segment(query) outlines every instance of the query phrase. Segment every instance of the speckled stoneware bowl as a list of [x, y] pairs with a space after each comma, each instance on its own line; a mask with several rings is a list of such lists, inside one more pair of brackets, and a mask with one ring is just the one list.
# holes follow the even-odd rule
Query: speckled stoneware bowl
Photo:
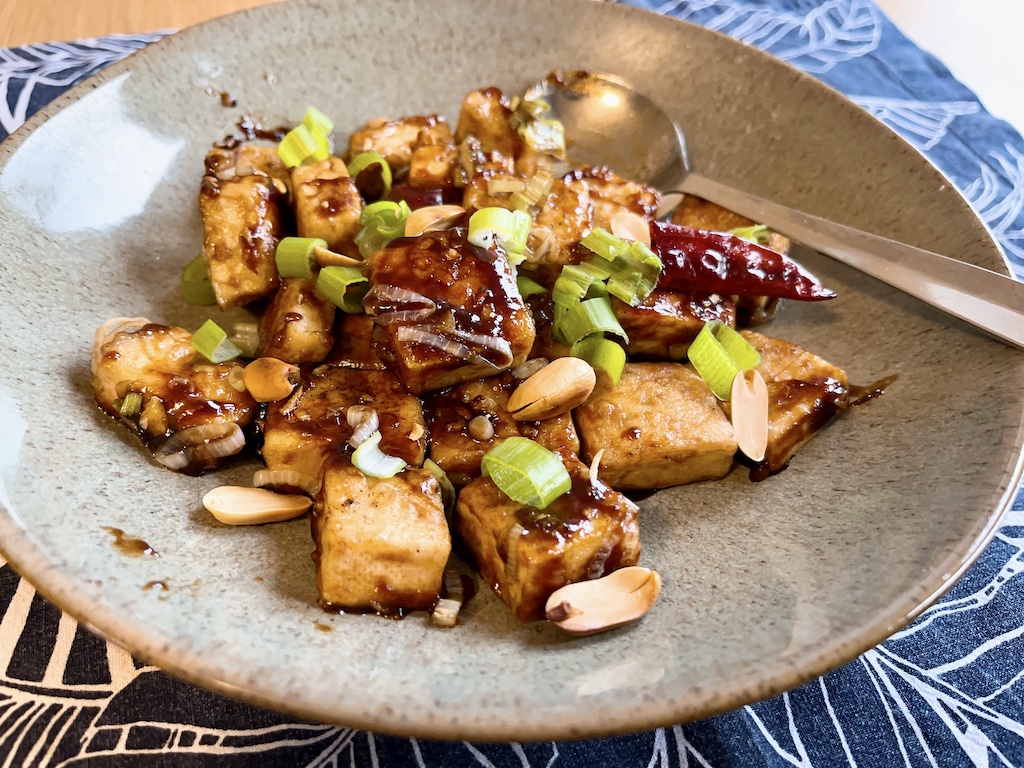
[[[238, 530], [217, 524], [200, 506], [203, 493], [227, 479], [245, 482], [251, 466], [197, 479], [164, 471], [91, 402], [89, 359], [93, 330], [109, 316], [138, 315], [195, 328], [210, 312], [185, 308], [177, 296], [179, 270], [196, 254], [202, 236], [196, 201], [204, 153], [246, 111], [275, 123], [297, 120], [311, 102], [336, 118], [340, 135], [372, 117], [439, 111], [453, 118], [465, 90], [490, 83], [515, 90], [557, 66], [612, 71], [640, 85], [685, 126], [699, 169], [763, 195], [1000, 271], [1005, 267], [989, 234], [950, 183], [897, 136], [833, 92], [773, 59], [717, 34], [624, 7], [573, 0], [460, 0], [449, 2], [326, 0], [266, 7], [184, 31], [101, 73], [47, 109], [0, 147], [0, 324], [0, 550], [40, 591], [81, 621], [174, 674], [236, 697], [312, 718], [402, 734], [480, 739], [526, 739], [611, 734], [706, 716], [782, 691], [851, 659], [900, 627], [951, 584], [986, 543], [1019, 477], [1024, 356], [848, 268], [805, 253], [807, 265], [840, 294], [830, 304], [788, 305], [770, 330], [843, 366], [858, 383], [900, 374], [883, 398], [843, 417], [803, 449], [786, 472], [755, 485], [739, 470], [725, 480], [667, 490], [642, 501], [643, 562], [664, 575], [662, 598], [643, 623], [608, 634], [576, 640], [543, 623], [519, 624], [486, 587], [470, 602], [463, 626], [442, 632], [417, 615], [402, 621], [324, 614], [317, 608], [308, 520]], [[107, 526], [144, 539], [161, 557], [131, 558], [115, 547]], [[206, 87], [231, 92], [239, 106], [225, 109]], [[143, 588], [160, 580], [169, 591]]]

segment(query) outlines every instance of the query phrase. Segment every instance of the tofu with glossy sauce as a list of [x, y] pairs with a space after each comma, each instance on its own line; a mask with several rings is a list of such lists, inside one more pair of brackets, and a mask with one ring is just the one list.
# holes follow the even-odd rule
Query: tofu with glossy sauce
[[724, 477], [731, 469], [737, 444], [732, 427], [707, 384], [690, 366], [677, 363], [626, 363], [619, 385], [612, 387], [607, 377], [600, 377], [597, 388], [588, 401], [573, 411], [582, 446], [581, 459], [590, 463], [599, 450], [604, 449], [599, 472], [602, 480], [617, 489], [659, 488]]
[[387, 614], [430, 608], [437, 598], [451, 548], [451, 538], [437, 481], [428, 470], [408, 469], [391, 478], [381, 479], [369, 477], [343, 461], [336, 461], [327, 466], [312, 514], [312, 531], [315, 544], [314, 559], [321, 605], [328, 610], [372, 610]]
[[573, 480], [572, 490], [541, 510], [512, 501], [488, 478], [479, 478], [464, 488], [458, 497], [455, 519], [456, 531], [475, 557], [481, 575], [509, 607], [517, 618], [525, 621], [543, 618], [545, 602], [552, 592], [567, 584], [601, 577], [619, 568], [636, 564], [640, 554], [638, 507], [623, 495], [600, 483], [595, 486], [590, 483], [587, 467], [575, 459], [562, 455]]
[[336, 305], [324, 299], [316, 292], [313, 282], [299, 278], [285, 278], [260, 319], [259, 328], [260, 340], [259, 355], [273, 357], [298, 365], [322, 362], [334, 345], [333, 326]]
[[371, 288], [363, 302], [367, 313], [376, 318], [375, 348], [410, 393], [421, 394], [472, 379], [494, 375], [524, 362], [536, 336], [532, 314], [522, 299], [506, 255], [500, 249], [486, 250], [470, 245], [462, 227], [440, 232], [429, 232], [416, 239], [403, 238], [376, 252], [367, 263]]
[[359, 232], [363, 201], [343, 161], [335, 156], [307, 165], [296, 166], [291, 171], [292, 194], [296, 228], [299, 237], [318, 238], [326, 241], [328, 249], [356, 258], [361, 258], [353, 240]]
[[285, 234], [281, 206], [289, 190], [281, 178], [286, 172], [275, 148], [241, 145], [233, 150], [213, 149], [206, 156], [206, 170], [199, 196], [199, 205], [204, 227], [203, 254], [218, 305], [223, 309], [240, 306], [271, 295], [279, 283], [275, 259], [277, 243]]

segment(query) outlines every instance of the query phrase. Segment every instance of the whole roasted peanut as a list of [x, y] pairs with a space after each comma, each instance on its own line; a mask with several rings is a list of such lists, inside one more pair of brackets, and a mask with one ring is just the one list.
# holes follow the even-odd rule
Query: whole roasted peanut
[[281, 494], [261, 488], [251, 488], [236, 486], [220, 486], [208, 492], [203, 499], [203, 504], [218, 521], [230, 525], [241, 525], [258, 524], [288, 520], [300, 516], [312, 506], [312, 499], [304, 495]]
[[576, 635], [588, 635], [618, 627], [642, 618], [654, 604], [660, 592], [661, 580], [657, 572], [646, 568], [631, 566], [616, 571], [599, 579], [578, 582], [564, 586], [552, 593], [546, 604], [546, 618], [559, 626], [563, 630]]
[[557, 358], [525, 380], [512, 394], [507, 403], [507, 408], [514, 419], [521, 421], [543, 420], [563, 414], [587, 400], [596, 385], [596, 375], [590, 364], [580, 358], [564, 357]]
[[299, 367], [272, 357], [261, 357], [248, 364], [243, 371], [242, 377], [246, 388], [255, 400], [259, 402], [271, 402], [280, 400], [290, 395], [299, 379]]

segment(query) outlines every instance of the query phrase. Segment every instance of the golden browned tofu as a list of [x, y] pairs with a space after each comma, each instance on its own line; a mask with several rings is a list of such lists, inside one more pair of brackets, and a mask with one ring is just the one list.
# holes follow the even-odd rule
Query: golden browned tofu
[[374, 323], [372, 318], [365, 314], [352, 314], [342, 313], [335, 335], [335, 343], [326, 361], [342, 367], [376, 370], [384, 370], [386, 366], [373, 347], [373, 335]]
[[407, 390], [417, 395], [465, 381], [495, 374], [523, 363], [529, 352], [535, 336], [532, 314], [519, 293], [513, 272], [504, 253], [499, 249], [488, 251], [469, 245], [463, 227], [440, 232], [431, 232], [415, 239], [399, 239], [370, 257], [368, 273], [371, 288], [363, 303], [367, 313], [376, 318], [375, 346], [382, 359], [392, 367]]
[[325, 364], [305, 376], [293, 395], [286, 400], [268, 404], [264, 428], [263, 457], [269, 470], [294, 470], [315, 482], [321, 475], [326, 461], [340, 454], [350, 454], [352, 450], [348, 443], [353, 431], [347, 420], [348, 408], [356, 405], [367, 406], [376, 410], [380, 424], [381, 440], [380, 449], [387, 454], [400, 457], [413, 466], [421, 466], [425, 455], [426, 433], [420, 402], [403, 389], [393, 374], [387, 371], [363, 370]]
[[[550, 450], [576, 457], [580, 448], [574, 425], [569, 413], [542, 421], [516, 421], [507, 411], [507, 399], [521, 382], [507, 372], [498, 376], [466, 382], [424, 397], [424, 414], [431, 434], [430, 458], [444, 470], [455, 485], [462, 486], [479, 476], [481, 457], [509, 436], [523, 436], [534, 440]], [[493, 433], [490, 437], [474, 436], [470, 423], [481, 417], [487, 420]]]
[[299, 278], [288, 278], [284, 279], [260, 319], [260, 340], [259, 355], [273, 357], [298, 365], [323, 361], [332, 348], [334, 340], [332, 330], [335, 312], [335, 305], [317, 295], [313, 282]]
[[360, 229], [360, 218], [363, 207], [362, 199], [343, 161], [335, 156], [322, 161], [293, 168], [291, 172], [292, 194], [297, 234], [301, 237], [325, 239], [328, 249], [355, 257], [360, 257], [354, 239]]
[[745, 330], [742, 335], [762, 355], [758, 369], [767, 384], [769, 404], [769, 435], [767, 452], [762, 466], [753, 473], [758, 476], [783, 469], [798, 449], [836, 416], [848, 408], [848, 381], [844, 371], [796, 345]]
[[572, 490], [541, 511], [512, 501], [488, 478], [479, 478], [464, 488], [458, 498], [455, 519], [456, 530], [474, 556], [484, 582], [490, 584], [518, 618], [525, 621], [543, 618], [545, 603], [553, 591], [567, 584], [601, 577], [619, 568], [637, 564], [640, 552], [638, 509], [628, 498], [600, 483], [596, 487], [590, 484], [587, 468], [577, 461], [568, 458], [567, 466], [573, 479]]
[[233, 150], [213, 149], [206, 156], [206, 170], [199, 196], [199, 205], [204, 227], [203, 253], [218, 305], [223, 309], [243, 305], [272, 294], [278, 284], [275, 254], [277, 243], [284, 233], [280, 206], [288, 191], [284, 183], [264, 169], [284, 172], [275, 148], [241, 145]]
[[528, 241], [530, 252], [525, 263], [520, 267], [532, 277], [545, 285], [553, 285], [564, 265], [577, 263], [593, 255], [577, 244], [593, 227], [593, 209], [587, 185], [570, 174], [564, 179], [555, 180], [548, 195], [541, 205]]
[[634, 307], [613, 297], [612, 302], [613, 312], [630, 339], [626, 349], [630, 355], [652, 358], [685, 360], [689, 345], [708, 321], [719, 321], [735, 328], [736, 317], [735, 304], [731, 297], [723, 297], [716, 294], [687, 294], [656, 290], [638, 306]]
[[676, 363], [626, 363], [619, 385], [612, 387], [607, 377], [602, 377], [589, 401], [573, 410], [582, 446], [581, 457], [588, 464], [600, 449], [604, 449], [599, 471], [602, 480], [617, 489], [660, 488], [723, 477], [730, 471], [737, 446], [732, 427], [706, 383], [690, 366]]
[[453, 177], [457, 156], [457, 150], [455, 144], [450, 138], [418, 146], [413, 150], [408, 175], [408, 182], [411, 186], [423, 188], [450, 187], [454, 181]]
[[660, 202], [660, 195], [654, 188], [621, 178], [606, 168], [599, 167], [574, 171], [569, 175], [575, 180], [580, 181], [586, 186], [593, 209], [593, 226], [611, 231], [611, 222], [615, 215], [621, 212], [633, 213], [649, 221], [653, 219]]
[[511, 193], [491, 194], [488, 189], [490, 180], [507, 181], [525, 181], [512, 174], [490, 170], [486, 170], [474, 175], [464, 187], [462, 207], [471, 212], [488, 207], [499, 207], [511, 210]]
[[408, 469], [389, 479], [371, 478], [343, 462], [334, 462], [325, 472], [322, 487], [316, 498], [312, 519], [312, 529], [316, 548], [314, 554], [321, 605], [328, 610], [365, 609], [391, 614], [432, 607], [438, 595], [451, 547], [451, 540], [438, 483], [428, 470]]
[[554, 305], [550, 293], [532, 295], [526, 300], [532, 311], [536, 330], [536, 338], [529, 357], [533, 358], [544, 357], [552, 360], [556, 358], [570, 356], [571, 346], [555, 339], [554, 334]]
[[439, 115], [427, 115], [405, 117], [393, 120], [378, 120], [372, 121], [351, 135], [349, 144], [348, 161], [362, 152], [374, 151], [383, 156], [388, 163], [395, 177], [402, 177], [409, 168], [415, 148], [437, 142], [452, 141], [451, 131], [447, 124]]
[[514, 158], [522, 146], [522, 140], [516, 131], [510, 127], [509, 118], [512, 114], [506, 99], [501, 90], [495, 87], [490, 87], [469, 92], [463, 99], [455, 135], [456, 142], [461, 142], [469, 136], [475, 137], [480, 143], [482, 150], [487, 153], [496, 152], [507, 158]]
[[[257, 405], [248, 393], [238, 389], [229, 382], [232, 370], [238, 366], [237, 362], [211, 363], [191, 346], [192, 334], [185, 329], [149, 323], [134, 331], [117, 332], [99, 348], [92, 384], [96, 400], [101, 409], [117, 419], [120, 401], [131, 391], [142, 396], [140, 413], [126, 419], [139, 437], [151, 448], [158, 448], [166, 438], [182, 430], [206, 425], [234, 423], [243, 428], [247, 427], [255, 416]], [[217, 459], [207, 459], [181, 470], [192, 473], [211, 468], [222, 462]]]

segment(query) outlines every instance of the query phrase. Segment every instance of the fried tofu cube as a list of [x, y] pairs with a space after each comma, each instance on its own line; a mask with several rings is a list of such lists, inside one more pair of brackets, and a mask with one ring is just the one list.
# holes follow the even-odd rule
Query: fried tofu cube
[[474, 175], [464, 187], [462, 207], [468, 211], [474, 211], [489, 207], [500, 207], [512, 211], [511, 193], [491, 194], [489, 190], [491, 181], [506, 182], [523, 180], [512, 174], [491, 170], [486, 170]]
[[471, 135], [480, 142], [482, 150], [487, 153], [496, 152], [507, 158], [514, 159], [523, 145], [522, 139], [508, 122], [512, 112], [502, 91], [494, 86], [469, 92], [464, 98], [461, 107], [455, 135], [456, 142], [461, 142]]
[[[113, 332], [95, 351], [95, 364], [92, 385], [96, 401], [102, 410], [121, 421], [118, 407], [128, 392], [141, 395], [141, 407], [138, 413], [123, 418], [146, 445], [156, 450], [167, 437], [179, 431], [196, 427], [234, 423], [245, 429], [255, 418], [257, 405], [247, 391], [239, 392], [229, 381], [236, 362], [212, 364], [192, 347], [192, 333], [182, 328], [143, 322], [141, 326]], [[182, 471], [193, 474], [223, 464], [224, 458], [191, 458]]]
[[328, 467], [315, 502], [312, 519], [317, 580], [321, 604], [326, 609], [368, 609], [388, 614], [430, 608], [438, 596], [451, 548], [451, 538], [437, 481], [428, 470], [410, 469], [388, 479], [370, 478], [355, 468], [339, 462]]
[[454, 180], [453, 176], [457, 155], [457, 150], [454, 142], [449, 139], [445, 139], [419, 146], [414, 149], [411, 157], [408, 178], [409, 185], [422, 188], [442, 188], [451, 186]]
[[[420, 394], [476, 378], [497, 374], [524, 362], [536, 337], [532, 315], [522, 298], [506, 256], [501, 250], [484, 251], [468, 244], [465, 229], [457, 228], [441, 232], [431, 232], [414, 239], [401, 239], [374, 254], [369, 261], [368, 274], [371, 288], [364, 302], [367, 312], [381, 322], [375, 329], [376, 348], [409, 392]], [[398, 313], [425, 311], [425, 315], [410, 320]]]
[[612, 296], [612, 309], [628, 337], [627, 353], [634, 357], [685, 359], [689, 346], [707, 321], [718, 321], [735, 328], [736, 318], [735, 303], [731, 297], [714, 294], [689, 294], [655, 290], [639, 305], [634, 307]]
[[306, 375], [288, 400], [268, 404], [262, 453], [269, 470], [295, 470], [315, 483], [329, 459], [352, 452], [348, 443], [353, 431], [347, 420], [347, 408], [356, 405], [371, 407], [377, 412], [382, 437], [379, 449], [390, 455], [398, 456], [414, 467], [422, 466], [426, 448], [426, 433], [420, 401], [405, 391], [392, 373], [381, 370], [365, 370], [325, 364]]
[[329, 249], [356, 258], [360, 257], [354, 239], [359, 232], [363, 201], [343, 161], [335, 156], [318, 162], [293, 168], [291, 174], [296, 229], [299, 237], [324, 239]]
[[373, 370], [384, 370], [386, 366], [373, 348], [373, 335], [374, 323], [372, 318], [363, 313], [355, 314], [343, 313], [335, 334], [335, 343], [327, 359], [330, 363], [343, 367]]
[[582, 445], [581, 458], [589, 464], [599, 450], [605, 449], [600, 466], [600, 479], [617, 489], [660, 488], [723, 477], [730, 471], [737, 445], [732, 427], [706, 383], [690, 366], [676, 363], [626, 363], [619, 385], [612, 387], [607, 377], [602, 377], [589, 401], [573, 410]]
[[743, 331], [742, 336], [760, 353], [761, 359], [758, 369], [767, 384], [769, 407], [769, 428], [768, 445], [764, 462], [769, 472], [776, 472], [784, 468], [798, 449], [834, 418], [848, 408], [848, 380], [844, 371], [813, 354], [789, 342], [773, 339], [751, 331]]
[[335, 313], [335, 304], [320, 297], [315, 290], [313, 282], [299, 278], [288, 278], [283, 280], [278, 290], [260, 319], [260, 340], [259, 355], [273, 357], [298, 365], [322, 362], [333, 347], [334, 339], [332, 331]]
[[623, 178], [603, 167], [576, 170], [571, 174], [572, 178], [582, 182], [587, 188], [589, 199], [593, 207], [593, 226], [611, 231], [611, 223], [616, 214], [623, 212], [633, 213], [649, 221], [653, 219], [660, 202], [660, 196], [656, 189]]
[[590, 484], [587, 468], [578, 461], [567, 459], [567, 466], [573, 479], [572, 489], [542, 510], [520, 504], [504, 494], [489, 477], [476, 479], [461, 491], [456, 507], [455, 524], [459, 535], [473, 554], [484, 582], [490, 584], [518, 619], [525, 621], [543, 618], [545, 603], [553, 591], [567, 584], [601, 577], [619, 568], [636, 564], [640, 554], [638, 507], [623, 495], [600, 483], [595, 487]]
[[374, 151], [383, 156], [388, 163], [395, 177], [401, 177], [409, 168], [416, 147], [452, 140], [450, 128], [439, 115], [426, 115], [405, 117], [389, 121], [381, 119], [372, 121], [351, 135], [347, 159], [349, 163], [358, 154], [368, 151]]
[[[541, 421], [515, 421], [507, 410], [507, 399], [521, 382], [508, 372], [498, 376], [466, 382], [424, 397], [424, 411], [431, 437], [430, 458], [445, 471], [456, 486], [462, 486], [479, 476], [482, 456], [508, 437], [520, 436], [532, 439], [551, 451], [558, 451], [574, 457], [579, 453], [579, 442], [571, 416], [567, 414]], [[487, 418], [494, 433], [489, 438], [474, 437], [469, 423], [479, 417]]]
[[266, 170], [284, 170], [274, 148], [242, 145], [233, 150], [213, 149], [206, 156], [206, 170], [199, 196], [199, 205], [204, 227], [203, 254], [218, 305], [223, 309], [243, 305], [272, 294], [279, 284], [275, 256], [278, 240], [285, 235], [280, 206], [287, 192], [287, 185]]

